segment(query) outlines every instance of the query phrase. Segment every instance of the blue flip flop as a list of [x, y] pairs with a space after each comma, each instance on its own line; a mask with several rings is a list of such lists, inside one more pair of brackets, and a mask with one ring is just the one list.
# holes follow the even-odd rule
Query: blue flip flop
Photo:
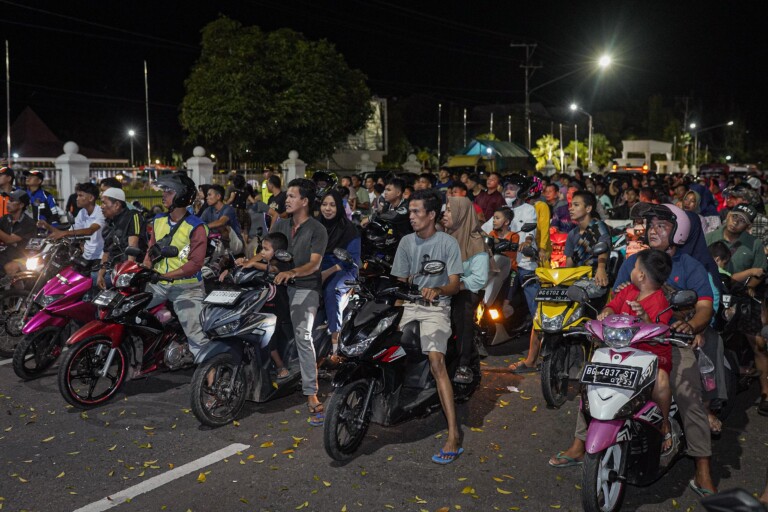
[[320, 413], [316, 413], [310, 416], [308, 420], [309, 425], [313, 427], [319, 427], [324, 425], [324, 415], [321, 411]]
[[440, 449], [440, 454], [436, 454], [432, 456], [432, 462], [437, 464], [444, 465], [449, 464], [455, 461], [464, 451], [464, 449], [460, 447], [457, 452], [446, 452]]

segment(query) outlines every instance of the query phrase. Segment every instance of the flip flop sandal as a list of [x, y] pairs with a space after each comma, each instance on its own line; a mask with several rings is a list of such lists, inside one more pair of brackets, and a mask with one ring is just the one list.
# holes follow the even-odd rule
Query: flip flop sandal
[[290, 377], [291, 375], [290, 371], [285, 367], [281, 367], [278, 371], [276, 375], [276, 380], [279, 382], [284, 380]]
[[446, 465], [454, 462], [464, 451], [464, 449], [460, 447], [456, 452], [446, 452], [440, 449], [440, 453], [432, 456], [431, 460], [435, 463], [441, 465]]
[[564, 468], [583, 465], [583, 461], [580, 461], [568, 456], [567, 457], [562, 450], [552, 457], [556, 460], [561, 459], [567, 462], [560, 464], [554, 464], [551, 460], [547, 462], [551, 467], [558, 468]]
[[695, 479], [691, 479], [688, 484], [689, 488], [699, 496], [702, 497], [710, 496], [714, 494], [713, 492], [705, 488], [701, 488], [696, 485]]
[[310, 417], [308, 419], [308, 423], [313, 427], [319, 427], [324, 425], [324, 408], [322, 403], [318, 403], [317, 405], [313, 406], [308, 404], [308, 408], [310, 413]]
[[510, 373], [516, 374], [533, 373], [540, 371], [540, 366], [532, 366], [534, 367], [528, 366], [524, 361], [520, 361], [509, 366]]

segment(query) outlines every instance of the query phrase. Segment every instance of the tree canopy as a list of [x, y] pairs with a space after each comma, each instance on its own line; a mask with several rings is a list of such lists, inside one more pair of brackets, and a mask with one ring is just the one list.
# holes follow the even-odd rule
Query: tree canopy
[[363, 128], [371, 113], [371, 95], [362, 72], [349, 67], [333, 45], [326, 41], [310, 41], [289, 28], [266, 33], [256, 26], [247, 27], [232, 19], [222, 17], [203, 28], [201, 53], [185, 83], [186, 92], [181, 107], [181, 124], [188, 133], [190, 142], [207, 144], [225, 148], [237, 155], [248, 150], [252, 157], [266, 161], [278, 161], [286, 158], [290, 149], [297, 149], [304, 160], [309, 162], [330, 155], [338, 143]]

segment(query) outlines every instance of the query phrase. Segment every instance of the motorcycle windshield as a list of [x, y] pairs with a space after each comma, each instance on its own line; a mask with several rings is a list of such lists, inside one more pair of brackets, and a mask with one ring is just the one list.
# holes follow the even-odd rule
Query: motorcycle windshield
[[554, 269], [539, 267], [534, 271], [542, 284], [561, 285], [569, 285], [583, 278], [592, 279], [592, 267], [588, 266], [579, 266], [581, 267], [558, 268]]

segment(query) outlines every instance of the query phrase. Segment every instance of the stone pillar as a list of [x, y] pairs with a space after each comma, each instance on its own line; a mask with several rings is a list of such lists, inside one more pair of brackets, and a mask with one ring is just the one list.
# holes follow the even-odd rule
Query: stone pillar
[[363, 153], [360, 158], [360, 161], [356, 165], [356, 170], [360, 173], [372, 172], [376, 170], [376, 163], [370, 160], [370, 155], [367, 153]]
[[186, 167], [191, 173], [190, 177], [198, 187], [204, 184], [212, 184], [213, 164], [212, 160], [206, 156], [204, 148], [200, 146], [196, 146], [193, 150], [193, 156], [186, 161]]
[[288, 159], [282, 162], [281, 167], [283, 174], [283, 187], [286, 188], [288, 183], [294, 179], [299, 178], [305, 178], [306, 163], [298, 158], [299, 153], [295, 150], [291, 150], [288, 155]]
[[409, 154], [405, 163], [401, 166], [404, 171], [416, 174], [420, 174], [422, 171], [422, 165], [418, 160], [416, 154]]
[[56, 184], [59, 191], [59, 198], [63, 206], [71, 195], [75, 192], [75, 188], [78, 183], [84, 183], [90, 181], [90, 176], [89, 172], [90, 162], [87, 158], [79, 153], [79, 146], [74, 142], [70, 141], [65, 143], [63, 147], [64, 153], [55, 159], [55, 165], [56, 169], [61, 171], [60, 176], [60, 182]]

